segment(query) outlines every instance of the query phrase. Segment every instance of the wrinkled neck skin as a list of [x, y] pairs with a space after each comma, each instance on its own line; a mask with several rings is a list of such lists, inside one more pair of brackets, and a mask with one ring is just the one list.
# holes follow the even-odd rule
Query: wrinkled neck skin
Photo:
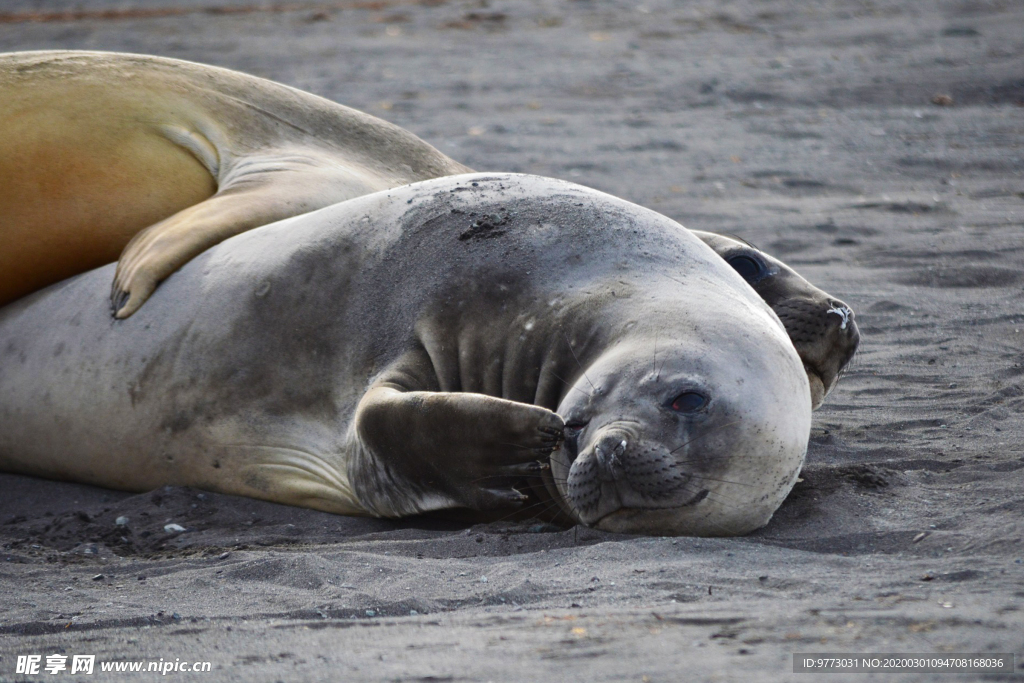
[[[590, 394], [583, 371], [636, 325], [632, 289], [621, 282], [604, 280], [576, 283], [556, 294], [545, 291], [505, 288], [499, 276], [485, 282], [477, 277], [473, 293], [460, 286], [424, 312], [415, 326], [412, 347], [370, 382], [371, 387], [387, 386], [401, 391], [475, 393], [538, 406], [556, 412], [568, 393]], [[513, 517], [542, 517], [567, 526], [579, 523], [552, 479], [549, 468], [515, 485], [531, 498]], [[388, 497], [388, 504], [399, 505], [411, 499], [430, 498], [430, 492], [420, 488], [420, 482], [392, 476], [393, 481], [376, 481], [364, 488], [375, 498]], [[380, 478], [388, 469], [353, 437], [350, 470]], [[507, 518], [509, 509], [496, 515]], [[451, 507], [440, 503], [435, 508]]]
[[617, 329], [627, 323], [597, 322], [578, 305], [563, 299], [549, 307], [560, 309], [555, 312], [529, 309], [508, 313], [483, 325], [468, 323], [459, 326], [458, 334], [454, 335], [435, 319], [417, 326], [417, 338], [430, 360], [430, 378], [424, 378], [436, 391], [455, 391], [479, 393], [540, 406], [556, 412], [564, 397], [582, 376], [583, 371], [610, 343], [614, 343]]
[[[589, 366], [633, 324], [626, 315], [615, 315], [616, 300], [625, 290], [621, 283], [609, 285], [597, 283], [584, 287], [588, 296], [575, 299], [572, 295], [526, 296], [502, 302], [486, 297], [481, 307], [491, 310], [488, 316], [478, 310], [452, 309], [441, 306], [425, 315], [415, 327], [415, 347], [374, 380], [372, 386], [388, 386], [404, 391], [461, 392], [475, 393], [538, 406], [557, 412], [569, 392], [585, 392], [584, 368]], [[555, 485], [548, 468], [539, 475], [521, 482], [516, 488], [531, 498], [515, 516], [544, 518], [567, 526], [579, 523]], [[394, 490], [416, 488], [416, 482], [395, 482]], [[383, 468], [362, 463], [355, 465], [364, 471], [380, 472]], [[361, 460], [371, 456], [361, 448], [355, 457]], [[387, 491], [389, 486], [377, 485], [376, 491]], [[397, 499], [411, 498], [403, 493]], [[594, 302], [604, 299], [604, 306]], [[507, 518], [507, 511], [497, 516]]]

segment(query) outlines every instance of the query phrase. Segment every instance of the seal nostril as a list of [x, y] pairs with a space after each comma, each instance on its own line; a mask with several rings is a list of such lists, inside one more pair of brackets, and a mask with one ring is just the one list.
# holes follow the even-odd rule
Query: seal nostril
[[624, 478], [624, 459], [628, 446], [628, 439], [623, 437], [622, 432], [610, 432], [600, 436], [594, 446], [594, 454], [600, 477], [603, 481], [616, 481]]
[[844, 304], [835, 300], [830, 300], [830, 309], [826, 312], [826, 316], [832, 314], [839, 316], [839, 328], [844, 331], [849, 327], [853, 319], [854, 315], [852, 310]]

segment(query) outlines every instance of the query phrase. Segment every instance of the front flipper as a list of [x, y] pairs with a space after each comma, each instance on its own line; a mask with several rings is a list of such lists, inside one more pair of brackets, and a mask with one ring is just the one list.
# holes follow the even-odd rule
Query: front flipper
[[209, 199], [185, 209], [141, 231], [125, 247], [118, 262], [110, 301], [117, 318], [127, 318], [140, 308], [162, 281], [204, 251], [235, 235], [284, 219], [386, 188], [388, 184], [370, 174], [338, 163], [331, 165], [312, 158], [299, 160], [249, 160], [245, 176], [230, 181]]
[[392, 385], [373, 387], [363, 398], [356, 413], [356, 433], [361, 445], [360, 453], [349, 462], [349, 478], [361, 503], [378, 515], [387, 516], [414, 514], [434, 509], [460, 506], [482, 511], [517, 507], [527, 498], [511, 486], [525, 477], [539, 476], [551, 453], [560, 445], [564, 426], [560, 417], [548, 409], [474, 393], [406, 391]]

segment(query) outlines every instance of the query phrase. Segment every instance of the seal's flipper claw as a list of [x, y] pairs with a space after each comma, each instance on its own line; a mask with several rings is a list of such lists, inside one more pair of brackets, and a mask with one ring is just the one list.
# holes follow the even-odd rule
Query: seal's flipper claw
[[[117, 318], [128, 317], [144, 303], [161, 282], [206, 250], [235, 235], [287, 218], [374, 191], [370, 187], [354, 195], [345, 173], [340, 174], [347, 182], [330, 182], [337, 177], [333, 163], [314, 169], [302, 164], [301, 171], [290, 172], [246, 171], [244, 183], [221, 184], [214, 195], [150, 226], [135, 236], [122, 251], [115, 282], [116, 286], [132, 293], [128, 306], [117, 311]], [[248, 159], [252, 169], [264, 167], [257, 160]], [[276, 169], [278, 161], [268, 161], [267, 165]]]
[[509, 465], [498, 468], [498, 472], [500, 476], [516, 477], [529, 476], [539, 476], [541, 472], [551, 469], [548, 463], [537, 460], [520, 464]]
[[538, 439], [542, 446], [536, 450], [544, 452], [550, 452], [558, 448], [564, 440], [564, 432], [545, 429], [541, 427]]
[[111, 303], [113, 316], [118, 318], [122, 317], [120, 314], [130, 297], [129, 292], [118, 290], [115, 284], [115, 288], [111, 295], [112, 299]]
[[129, 291], [122, 291], [118, 296], [115, 306], [115, 318], [119, 319], [123, 319], [127, 318], [136, 312], [148, 299], [156, 289], [157, 280], [148, 278], [139, 278]]

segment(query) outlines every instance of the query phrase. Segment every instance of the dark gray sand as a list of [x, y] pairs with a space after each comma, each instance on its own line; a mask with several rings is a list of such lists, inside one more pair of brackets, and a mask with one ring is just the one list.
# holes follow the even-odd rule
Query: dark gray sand
[[[166, 680], [270, 681], [547, 681], [817, 680], [818, 676], [792, 673], [793, 652], [1024, 652], [1024, 354], [1024, 5], [1017, 0], [729, 1], [342, 2], [288, 11], [232, 0], [6, 0], [0, 7], [0, 50], [75, 48], [145, 52], [227, 66], [295, 85], [394, 121], [475, 168], [535, 173], [575, 180], [661, 211], [691, 228], [733, 233], [784, 259], [856, 309], [864, 341], [855, 365], [817, 415], [804, 478], [767, 528], [742, 539], [635, 538], [510, 521], [471, 527], [434, 519], [393, 523], [346, 518], [179, 488], [135, 495], [0, 474], [0, 680], [14, 680], [17, 654], [95, 654], [99, 660], [210, 661], [212, 674], [168, 674]], [[63, 674], [29, 680], [155, 680], [158, 674]], [[934, 675], [864, 675], [857, 680], [932, 680]]]

